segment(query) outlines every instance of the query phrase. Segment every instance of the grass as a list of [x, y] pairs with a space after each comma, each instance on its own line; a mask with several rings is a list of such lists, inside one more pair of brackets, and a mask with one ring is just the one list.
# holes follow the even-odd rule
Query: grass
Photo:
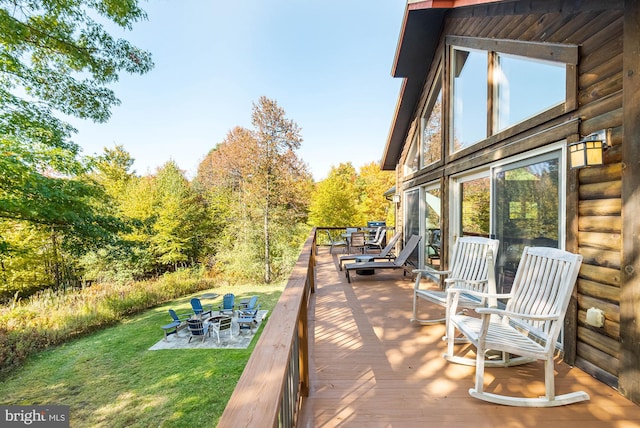
[[[263, 328], [259, 330], [248, 349], [187, 349], [148, 351], [150, 347], [163, 337], [159, 326], [169, 322], [168, 308], [189, 312], [191, 295], [126, 319], [117, 325], [34, 355], [25, 365], [0, 383], [0, 405], [41, 405], [58, 404], [70, 406], [70, 425], [74, 427], [159, 427], [215, 426], [225, 407]], [[256, 294], [262, 307], [271, 311], [279, 298], [283, 285], [218, 287], [207, 291], [223, 294], [230, 291], [239, 298]]]

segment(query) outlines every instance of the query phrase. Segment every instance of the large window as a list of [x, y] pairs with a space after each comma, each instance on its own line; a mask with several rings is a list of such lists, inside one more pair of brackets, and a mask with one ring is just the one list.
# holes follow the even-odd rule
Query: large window
[[536, 115], [553, 106], [563, 103], [566, 97], [565, 65], [548, 61], [543, 61], [505, 54], [496, 54], [496, 69], [494, 75], [497, 104], [495, 122], [495, 131], [500, 131]]
[[487, 52], [461, 48], [453, 48], [451, 69], [453, 78], [452, 85], [453, 131], [451, 148], [453, 152], [458, 151], [486, 138], [487, 134], [487, 105], [488, 57]]
[[578, 51], [576, 46], [509, 41], [500, 41], [451, 36], [446, 39], [449, 46], [450, 127], [449, 140], [450, 153], [455, 153], [527, 121], [523, 128], [530, 128], [576, 107], [576, 68]]
[[418, 149], [418, 134], [416, 133], [413, 138], [412, 143], [405, 159], [404, 168], [404, 175], [409, 175], [415, 172], [419, 169], [420, 161], [420, 153]]
[[425, 167], [434, 163], [441, 159], [442, 147], [442, 97], [441, 80], [437, 78], [436, 92], [433, 94], [434, 98], [427, 105], [422, 115], [421, 122], [421, 147], [422, 145], [421, 167]]

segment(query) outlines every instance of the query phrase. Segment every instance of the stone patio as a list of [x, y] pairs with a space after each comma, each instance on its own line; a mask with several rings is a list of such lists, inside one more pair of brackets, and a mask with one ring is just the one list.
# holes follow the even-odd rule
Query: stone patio
[[227, 331], [220, 334], [220, 343], [218, 343], [215, 333], [206, 337], [204, 341], [199, 338], [195, 338], [188, 342], [189, 337], [189, 333], [186, 328], [179, 331], [178, 334], [173, 334], [168, 337], [166, 342], [159, 333], [160, 340], [148, 350], [183, 349], [246, 349], [250, 344], [268, 312], [267, 310], [260, 310], [256, 319], [259, 324], [251, 330], [243, 329], [241, 333], [235, 317], [233, 318], [231, 338]]

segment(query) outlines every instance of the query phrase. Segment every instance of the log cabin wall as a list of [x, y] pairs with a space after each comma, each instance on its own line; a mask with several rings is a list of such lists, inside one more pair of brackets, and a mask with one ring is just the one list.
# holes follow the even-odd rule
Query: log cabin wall
[[[585, 136], [602, 129], [611, 128], [610, 148], [605, 152], [605, 166], [568, 171], [567, 212], [567, 249], [582, 254], [584, 258], [577, 285], [577, 294], [565, 334], [565, 344], [569, 348], [564, 359], [617, 389], [621, 363], [620, 309], [622, 254], [622, 191], [623, 89], [623, 43], [624, 1], [548, 1], [517, 1], [454, 9], [450, 10], [445, 18], [438, 56], [443, 57], [443, 41], [446, 36], [458, 36], [567, 44], [579, 46], [577, 108], [550, 122], [548, 126], [579, 120], [579, 134]], [[400, 173], [398, 190], [406, 189], [422, 181], [419, 176], [433, 175], [435, 169], [445, 172], [443, 177], [475, 165], [468, 158], [449, 159], [445, 158], [443, 165], [402, 178]], [[605, 323], [601, 329], [586, 324], [586, 311], [593, 306], [605, 312]], [[405, 150], [400, 161], [400, 169], [404, 162], [407, 148], [413, 138], [413, 128], [405, 140]], [[433, 68], [426, 78], [423, 91], [430, 87]], [[575, 132], [562, 137], [574, 142], [579, 137]], [[423, 100], [414, 110], [414, 120], [422, 109]], [[523, 131], [518, 137], [534, 134], [537, 129]], [[504, 145], [506, 141], [497, 141], [495, 146]], [[432, 68], [439, 62], [434, 58]], [[476, 154], [475, 159], [483, 159]]]

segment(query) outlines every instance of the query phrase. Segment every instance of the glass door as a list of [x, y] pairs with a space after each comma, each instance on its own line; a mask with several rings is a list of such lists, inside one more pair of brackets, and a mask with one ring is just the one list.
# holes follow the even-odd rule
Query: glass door
[[508, 293], [510, 290], [523, 248], [527, 246], [543, 246], [559, 248], [564, 239], [561, 225], [562, 211], [561, 160], [561, 150], [494, 168], [492, 172], [493, 194], [492, 204], [493, 228], [493, 235], [501, 241], [496, 262], [496, 271], [498, 275], [498, 292]]

